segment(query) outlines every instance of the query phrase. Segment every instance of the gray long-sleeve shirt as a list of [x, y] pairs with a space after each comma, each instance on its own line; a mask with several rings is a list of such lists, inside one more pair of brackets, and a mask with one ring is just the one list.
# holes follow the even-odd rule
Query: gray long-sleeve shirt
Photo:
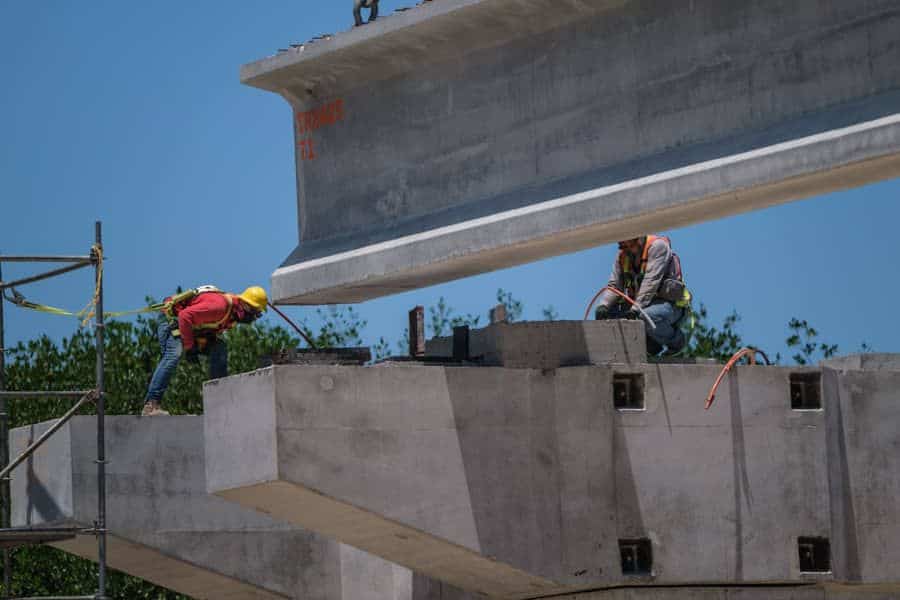
[[[642, 307], [647, 307], [652, 303], [664, 279], [669, 278], [678, 279], [677, 266], [670, 245], [662, 238], [654, 240], [648, 251], [646, 271], [635, 301]], [[617, 255], [609, 281], [608, 286], [625, 291], [625, 281], [620, 262]], [[606, 291], [601, 298], [601, 304], [611, 308], [620, 299], [615, 294]], [[641, 260], [641, 256], [632, 256], [632, 264], [639, 265]]]

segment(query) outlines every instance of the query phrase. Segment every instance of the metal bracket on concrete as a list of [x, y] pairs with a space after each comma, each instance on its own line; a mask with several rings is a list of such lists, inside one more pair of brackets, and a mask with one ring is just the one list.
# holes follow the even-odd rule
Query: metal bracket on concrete
[[350, 348], [296, 349], [284, 349], [276, 351], [269, 355], [260, 358], [260, 367], [262, 368], [274, 365], [295, 364], [320, 365], [330, 364], [337, 365], [362, 365], [367, 363], [372, 359], [371, 350], [367, 347], [348, 347]]

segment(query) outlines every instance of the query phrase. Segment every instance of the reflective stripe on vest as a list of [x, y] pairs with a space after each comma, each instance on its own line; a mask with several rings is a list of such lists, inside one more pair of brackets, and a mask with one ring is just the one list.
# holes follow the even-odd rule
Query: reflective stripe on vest
[[200, 324], [193, 327], [194, 331], [203, 331], [218, 330], [230, 320], [233, 312], [233, 299], [231, 294], [220, 292], [204, 292], [207, 293], [221, 293], [227, 302], [227, 306], [225, 314], [222, 319], [215, 323]]
[[176, 309], [184, 308], [178, 306], [188, 302], [203, 293], [219, 293], [224, 294], [224, 292], [212, 285], [205, 285], [187, 290], [169, 298], [164, 304], [162, 310], [165, 316], [171, 320], [177, 315]]
[[200, 324], [193, 327], [193, 331], [214, 331], [219, 329], [231, 319], [233, 311], [233, 299], [232, 295], [224, 292], [213, 286], [200, 286], [177, 295], [173, 297], [167, 302], [162, 310], [167, 319], [177, 327], [177, 312], [186, 307], [178, 305], [184, 304], [203, 294], [213, 293], [220, 294], [225, 298], [227, 305], [226, 311], [222, 319], [214, 323]]
[[[639, 268], [636, 272], [632, 263], [631, 254], [624, 250], [620, 250], [619, 255], [619, 261], [624, 280], [625, 280], [626, 294], [635, 299], [646, 271], [649, 249], [654, 242], [660, 239], [664, 240], [671, 249], [671, 243], [668, 237], [652, 235], [647, 235], [643, 248]], [[677, 274], [679, 279], [681, 279], [680, 267]]]
[[[625, 293], [632, 298], [636, 298], [646, 272], [649, 250], [652, 244], [658, 240], [664, 240], [671, 250], [671, 239], [665, 236], [647, 235], [643, 248], [639, 268], [636, 272], [630, 254], [624, 250], [620, 250], [618, 258], [625, 285]], [[672, 259], [675, 263], [675, 278], [683, 283], [683, 274], [679, 257], [672, 250]], [[690, 306], [692, 299], [692, 295], [685, 284], [683, 296], [681, 300], [675, 303], [676, 306], [683, 307]]]

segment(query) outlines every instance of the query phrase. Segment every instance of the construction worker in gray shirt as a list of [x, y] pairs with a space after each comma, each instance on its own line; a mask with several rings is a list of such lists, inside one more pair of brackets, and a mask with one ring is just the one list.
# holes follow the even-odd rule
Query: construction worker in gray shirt
[[668, 237], [648, 235], [619, 242], [619, 250], [608, 285], [610, 287], [623, 292], [635, 302], [636, 306], [627, 303], [614, 293], [607, 291], [601, 296], [599, 305], [595, 312], [596, 319], [639, 318], [641, 308], [655, 327], [647, 326], [647, 348], [650, 355], [659, 355], [665, 349], [665, 355], [675, 355], [682, 351], [686, 344], [685, 336], [679, 326], [690, 310], [691, 295], [684, 283], [680, 260], [673, 251]]

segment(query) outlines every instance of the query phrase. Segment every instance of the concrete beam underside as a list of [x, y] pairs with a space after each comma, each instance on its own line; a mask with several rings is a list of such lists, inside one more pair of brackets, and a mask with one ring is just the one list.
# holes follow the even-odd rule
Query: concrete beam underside
[[277, 303], [307, 305], [354, 303], [578, 251], [656, 231], [673, 229], [890, 179], [900, 176], [900, 114], [868, 123], [640, 179], [556, 198], [534, 205], [290, 265], [279, 267], [272, 276], [272, 291]]

